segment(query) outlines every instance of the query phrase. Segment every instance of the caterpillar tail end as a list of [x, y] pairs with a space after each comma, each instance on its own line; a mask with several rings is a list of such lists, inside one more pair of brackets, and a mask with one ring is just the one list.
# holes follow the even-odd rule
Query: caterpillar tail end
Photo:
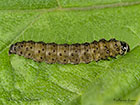
[[8, 55], [10, 56], [11, 54], [15, 54], [15, 46], [16, 45], [12, 44], [9, 49]]

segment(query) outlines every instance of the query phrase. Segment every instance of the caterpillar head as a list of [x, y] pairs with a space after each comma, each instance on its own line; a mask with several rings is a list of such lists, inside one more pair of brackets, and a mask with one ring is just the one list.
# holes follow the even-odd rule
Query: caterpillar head
[[129, 45], [125, 42], [121, 41], [120, 44], [121, 42], [121, 47], [122, 51], [121, 55], [123, 55], [130, 51], [130, 49]]

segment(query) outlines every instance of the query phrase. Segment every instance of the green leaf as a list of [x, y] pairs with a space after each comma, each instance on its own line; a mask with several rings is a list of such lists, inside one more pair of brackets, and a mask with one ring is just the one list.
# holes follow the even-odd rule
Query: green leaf
[[39, 9], [50, 8], [54, 8], [58, 6], [58, 4], [56, 0], [17, 0], [19, 1], [15, 0], [1, 0], [0, 3], [0, 10], [17, 10], [21, 9], [19, 10], [24, 9]]
[[[90, 90], [89, 90], [83, 95], [82, 100], [82, 104], [85, 105], [92, 105], [90, 104], [97, 105], [103, 104], [106, 105], [110, 105], [118, 103], [123, 105], [127, 104], [126, 105], [130, 104], [131, 105], [135, 103], [137, 96], [139, 92], [137, 88], [139, 88], [139, 84], [140, 76], [139, 78], [140, 72], [140, 55], [139, 50], [140, 52], [140, 46], [138, 47], [137, 47], [128, 54], [122, 58], [120, 58], [112, 63], [107, 69], [106, 67], [106, 72], [99, 77], [98, 79], [94, 80], [93, 84]], [[133, 58], [133, 63], [132, 61]], [[95, 100], [97, 101], [92, 101]], [[137, 90], [137, 94], [136, 92]]]
[[[11, 104], [23, 104], [57, 105], [67, 104], [76, 105], [123, 105], [134, 104], [138, 105], [140, 102], [140, 82], [139, 84], [140, 76], [140, 31], [140, 2], [137, 0], [116, 0], [106, 0], [103, 2], [100, 0], [55, 0], [18, 0], [20, 1], [14, 0], [11, 1], [7, 0], [1, 0], [0, 3], [0, 104], [8, 105]], [[49, 42], [62, 43], [66, 43], [70, 44], [75, 43], [91, 42], [102, 38], [108, 39], [115, 38], [126, 42], [130, 45], [131, 51], [124, 56], [117, 56], [117, 59], [110, 59], [110, 61], [106, 61], [92, 62], [88, 64], [81, 64], [77, 65], [67, 64], [68, 65], [54, 64], [38, 63], [20, 56], [14, 55], [8, 56], [9, 46], [18, 41], [29, 40]]]

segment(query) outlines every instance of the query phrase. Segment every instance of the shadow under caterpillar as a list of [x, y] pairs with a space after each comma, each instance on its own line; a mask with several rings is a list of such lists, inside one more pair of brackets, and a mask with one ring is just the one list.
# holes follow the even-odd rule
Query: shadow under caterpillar
[[49, 64], [58, 63], [62, 64], [66, 64], [70, 63], [72, 64], [87, 63], [91, 63], [89, 62], [94, 61], [105, 60], [109, 58], [107, 57], [111, 57], [115, 58], [118, 55], [123, 55], [130, 51], [130, 49], [129, 45], [125, 42], [116, 40], [117, 39], [104, 40], [106, 39], [102, 39], [98, 41], [94, 41], [90, 43], [86, 42], [87, 43], [78, 44], [80, 43], [70, 44], [65, 44], [47, 43], [42, 42], [26, 41], [18, 42], [14, 44], [11, 45], [9, 49], [9, 55], [12, 54], [16, 54], [20, 56], [24, 56], [26, 58], [32, 59], [35, 61], [40, 62], [44, 61]]

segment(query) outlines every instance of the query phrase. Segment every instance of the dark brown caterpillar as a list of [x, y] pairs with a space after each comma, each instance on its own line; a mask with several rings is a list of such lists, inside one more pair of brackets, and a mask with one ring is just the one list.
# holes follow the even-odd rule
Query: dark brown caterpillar
[[128, 44], [122, 41], [119, 41], [115, 39], [111, 39], [108, 41], [104, 40], [106, 39], [102, 39], [97, 42], [98, 41], [93, 41], [92, 43], [88, 43], [78, 44], [79, 43], [68, 45], [70, 44], [65, 44], [47, 43], [42, 42], [26, 41], [18, 42], [14, 44], [12, 44], [9, 50], [9, 54], [17, 54], [26, 58], [29, 58], [34, 60], [35, 61], [40, 62], [45, 61], [45, 62], [50, 64], [58, 62], [58, 63], [65, 64], [72, 63], [70, 64], [88, 63], [89, 63], [94, 60], [94, 61], [98, 61], [102, 59], [108, 59], [108, 57], [114, 57], [114, 58], [118, 55], [123, 55], [127, 53], [125, 52], [129, 52], [130, 49]]

